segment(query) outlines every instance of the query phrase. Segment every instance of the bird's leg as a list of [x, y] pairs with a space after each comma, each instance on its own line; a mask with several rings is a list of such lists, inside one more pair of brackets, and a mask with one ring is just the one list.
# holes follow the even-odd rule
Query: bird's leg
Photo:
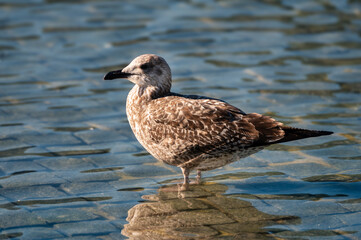
[[199, 184], [201, 183], [201, 177], [202, 175], [200, 170], [197, 170], [196, 183]]
[[183, 184], [181, 188], [182, 191], [188, 190], [189, 186], [189, 176], [190, 170], [187, 168], [182, 168], [181, 167], [184, 178], [184, 180]]

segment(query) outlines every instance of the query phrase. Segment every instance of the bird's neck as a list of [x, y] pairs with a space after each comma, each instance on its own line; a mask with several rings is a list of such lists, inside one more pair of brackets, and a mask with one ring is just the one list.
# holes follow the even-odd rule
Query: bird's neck
[[135, 85], [131, 91], [133, 98], [137, 98], [139, 100], [144, 103], [152, 100], [158, 98], [168, 95], [170, 91], [170, 87], [152, 86], [143, 86]]

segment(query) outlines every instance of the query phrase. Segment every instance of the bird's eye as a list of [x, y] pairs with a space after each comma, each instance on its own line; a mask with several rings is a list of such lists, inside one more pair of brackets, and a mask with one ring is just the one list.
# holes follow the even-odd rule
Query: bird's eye
[[139, 67], [143, 70], [146, 70], [150, 68], [152, 66], [148, 63], [144, 63], [146, 64], [143, 64]]

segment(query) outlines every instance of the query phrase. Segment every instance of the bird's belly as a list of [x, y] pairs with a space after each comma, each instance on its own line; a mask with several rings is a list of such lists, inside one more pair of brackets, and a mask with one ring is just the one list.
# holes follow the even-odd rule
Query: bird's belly
[[247, 157], [263, 149], [263, 147], [251, 147], [247, 148], [241, 147], [236, 148], [231, 149], [227, 148], [228, 149], [218, 149], [205, 154], [201, 154], [197, 157], [186, 162], [179, 166], [184, 167], [190, 169], [194, 169], [202, 171], [206, 171], [214, 169], [219, 168], [243, 158]]
[[202, 159], [198, 161], [195, 161], [195, 163], [198, 162], [193, 168], [194, 169], [202, 171], [212, 170], [226, 165], [241, 159], [249, 156], [257, 152], [262, 150], [264, 147], [250, 147], [248, 148], [240, 148], [236, 150], [232, 151], [219, 151], [216, 153], [211, 154], [207, 155]]
[[195, 169], [203, 171], [215, 169], [231, 163], [238, 160], [249, 156], [263, 149], [265, 147], [251, 147], [245, 148], [241, 146], [235, 146], [232, 148], [220, 148], [212, 150], [206, 152], [188, 151], [188, 152], [183, 149], [179, 149], [179, 146], [175, 145], [169, 145], [159, 144], [153, 143], [143, 144], [144, 140], [139, 140], [142, 144], [147, 150], [150, 154], [159, 160], [170, 165], [181, 167], [185, 167], [189, 169]]

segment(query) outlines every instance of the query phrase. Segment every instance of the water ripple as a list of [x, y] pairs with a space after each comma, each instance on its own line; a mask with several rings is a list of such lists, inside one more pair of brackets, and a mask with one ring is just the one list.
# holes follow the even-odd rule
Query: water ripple
[[[360, 126], [361, 6], [359, 1], [310, 0], [296, 1], [243, 0], [189, 1], [161, 0], [148, 1], [78, 0], [40, 0], [16, 1], [0, 0], [0, 238], [34, 239], [85, 238], [121, 239], [135, 233], [150, 234], [146, 226], [152, 226], [150, 230], [165, 231], [163, 236], [202, 237], [260, 239], [296, 238], [319, 239], [360, 238], [360, 198], [361, 141]], [[125, 101], [132, 84], [126, 81], [102, 81], [105, 72], [123, 68], [133, 57], [146, 53], [154, 53], [165, 57], [172, 70], [174, 92], [195, 93], [223, 99], [247, 112], [264, 113], [295, 127], [334, 131], [332, 136], [270, 146], [256, 154], [218, 169], [204, 173], [204, 183], [183, 195], [178, 193], [176, 184], [180, 181], [181, 176], [177, 169], [158, 162], [138, 144], [127, 122]], [[136, 216], [130, 213], [141, 213], [144, 218]], [[167, 225], [156, 225], [168, 219]], [[177, 226], [177, 231], [164, 226]]]

